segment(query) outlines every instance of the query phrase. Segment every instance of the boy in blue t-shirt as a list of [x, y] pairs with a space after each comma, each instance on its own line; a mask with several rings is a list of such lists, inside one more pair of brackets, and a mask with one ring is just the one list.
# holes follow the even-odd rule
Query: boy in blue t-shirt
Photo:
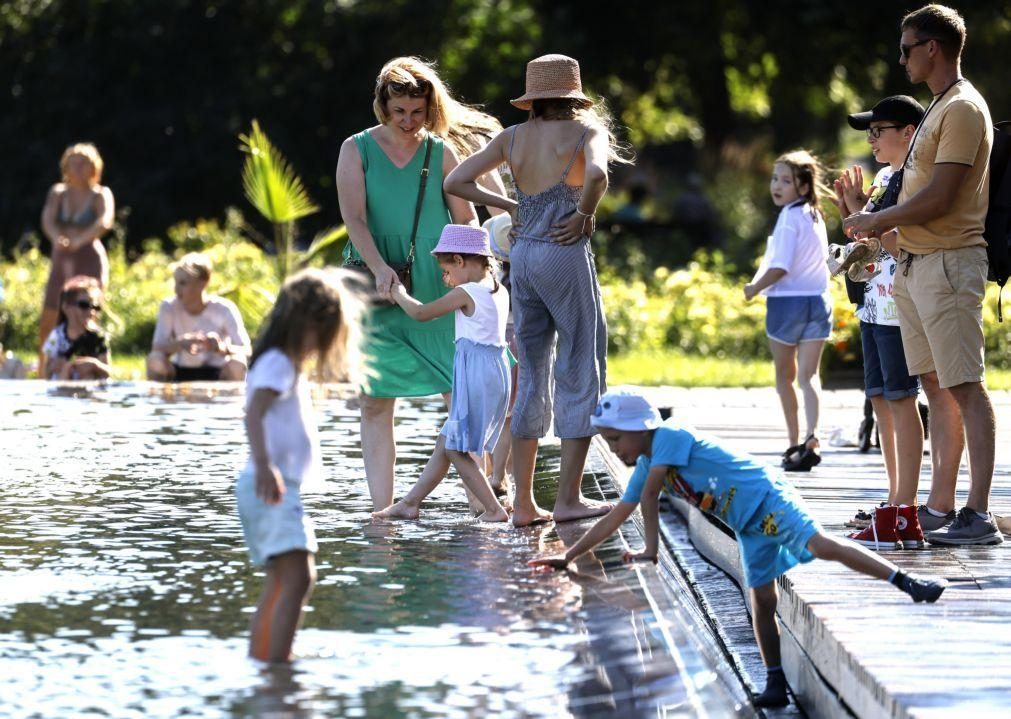
[[531, 560], [530, 565], [563, 568], [615, 532], [641, 501], [645, 528], [645, 550], [638, 554], [626, 554], [625, 561], [650, 560], [656, 563], [658, 547], [658, 497], [662, 489], [723, 520], [736, 533], [747, 585], [750, 591], [755, 636], [768, 672], [766, 689], [753, 702], [758, 708], [788, 705], [786, 680], [781, 668], [779, 632], [775, 614], [778, 598], [775, 580], [795, 565], [816, 558], [837, 561], [854, 570], [889, 581], [917, 601], [935, 602], [948, 584], [941, 578], [918, 577], [903, 573], [896, 566], [855, 543], [827, 535], [805, 509], [801, 498], [779, 473], [746, 454], [732, 451], [712, 436], [680, 425], [673, 418], [663, 422], [657, 410], [642, 396], [632, 391], [611, 391], [602, 397], [591, 420], [611, 449], [626, 465], [636, 466], [622, 500], [565, 553]]

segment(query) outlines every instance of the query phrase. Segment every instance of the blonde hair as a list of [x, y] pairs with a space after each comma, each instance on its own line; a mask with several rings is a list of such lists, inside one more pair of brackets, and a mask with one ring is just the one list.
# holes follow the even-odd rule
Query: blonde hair
[[212, 264], [209, 256], [203, 253], [192, 252], [185, 255], [171, 266], [172, 272], [181, 271], [194, 278], [204, 281], [209, 281], [212, 271]]
[[[363, 305], [357, 295], [349, 289], [347, 271], [309, 268], [298, 272], [285, 281], [270, 312], [264, 321], [254, 343], [250, 367], [269, 349], [278, 349], [291, 359], [299, 370], [307, 356], [314, 355], [316, 361], [313, 375], [318, 381], [335, 380], [353, 381], [358, 372], [359, 322]], [[307, 353], [304, 338], [310, 330], [315, 333], [316, 344]]]
[[91, 181], [92, 186], [100, 183], [104, 165], [103, 160], [95, 145], [91, 143], [77, 143], [67, 147], [62, 154], [59, 165], [62, 179], [65, 183], [67, 180], [67, 165], [71, 157], [76, 156], [81, 156], [88, 160], [92, 166], [93, 170]]
[[614, 119], [602, 100], [598, 100], [594, 103], [578, 98], [548, 98], [531, 100], [529, 119], [540, 118], [547, 120], [576, 120], [587, 125], [603, 128], [608, 138], [608, 161], [623, 164], [633, 164], [634, 154], [629, 146], [618, 141], [614, 133]]
[[[799, 196], [809, 203], [818, 215], [824, 216], [819, 202], [824, 199], [830, 199], [834, 196], [831, 190], [822, 178], [826, 172], [817, 157], [805, 149], [799, 149], [782, 154], [775, 160], [775, 164], [783, 164], [789, 167], [793, 174], [795, 188]], [[808, 188], [806, 193], [801, 193], [800, 187], [806, 184]]]
[[393, 58], [383, 66], [376, 80], [373, 108], [376, 117], [380, 123], [385, 124], [391, 119], [386, 105], [391, 98], [407, 96], [417, 98], [424, 97], [427, 101], [427, 113], [426, 126], [432, 133], [448, 141], [461, 159], [468, 157], [482, 147], [481, 136], [489, 138], [503, 129], [498, 120], [475, 107], [460, 102], [452, 97], [447, 87], [439, 77], [433, 64], [412, 56]]

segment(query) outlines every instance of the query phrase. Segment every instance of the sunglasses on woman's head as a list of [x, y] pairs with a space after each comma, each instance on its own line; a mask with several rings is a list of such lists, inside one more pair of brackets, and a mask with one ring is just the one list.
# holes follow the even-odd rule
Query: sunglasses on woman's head
[[430, 87], [428, 81], [418, 78], [414, 82], [392, 81], [386, 85], [388, 95], [401, 96], [406, 95], [413, 98], [424, 97], [428, 94]]
[[77, 307], [82, 310], [93, 310], [96, 312], [101, 312], [103, 307], [99, 304], [93, 304], [90, 300], [86, 300], [82, 299], [72, 303]]

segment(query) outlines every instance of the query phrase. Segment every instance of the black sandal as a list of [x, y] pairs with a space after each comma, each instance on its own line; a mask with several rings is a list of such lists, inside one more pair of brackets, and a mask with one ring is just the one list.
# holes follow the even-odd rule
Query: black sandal
[[[812, 433], [805, 441], [803, 445], [800, 445], [800, 452], [796, 459], [790, 456], [784, 457], [782, 468], [786, 471], [809, 471], [821, 462], [821, 457], [817, 450], [817, 438]], [[808, 445], [813, 439], [816, 443], [816, 447], [809, 447]]]

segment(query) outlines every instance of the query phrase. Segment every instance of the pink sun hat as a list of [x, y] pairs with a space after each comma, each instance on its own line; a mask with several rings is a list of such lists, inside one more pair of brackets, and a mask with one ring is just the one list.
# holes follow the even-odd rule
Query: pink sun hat
[[492, 257], [488, 233], [484, 228], [467, 225], [447, 224], [443, 229], [437, 246], [432, 250], [431, 254], [470, 254]]

